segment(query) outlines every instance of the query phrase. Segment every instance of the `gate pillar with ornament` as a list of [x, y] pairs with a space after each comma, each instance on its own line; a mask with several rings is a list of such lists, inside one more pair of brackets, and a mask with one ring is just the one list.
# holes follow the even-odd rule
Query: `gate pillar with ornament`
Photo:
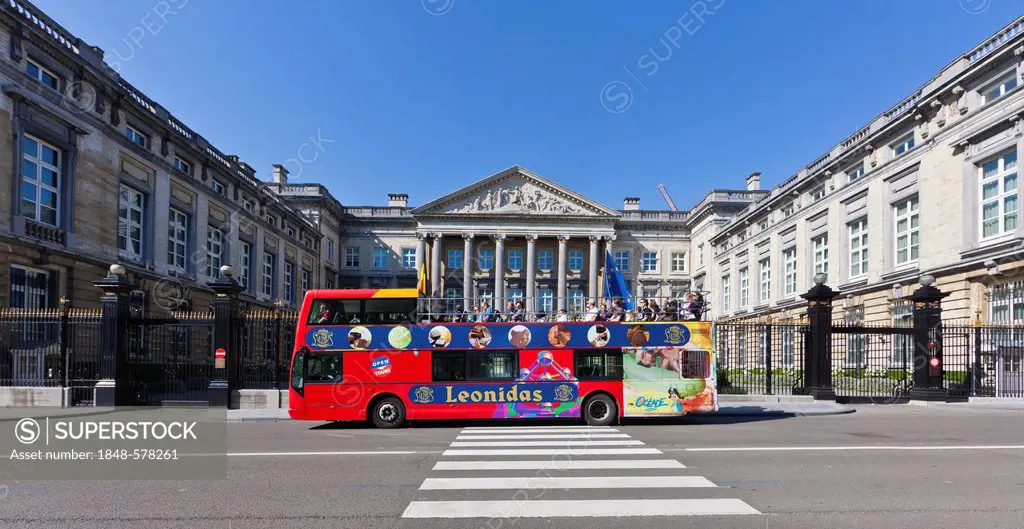
[[814, 285], [807, 293], [800, 295], [808, 302], [807, 313], [809, 324], [809, 334], [804, 366], [804, 384], [803, 393], [812, 396], [816, 400], [835, 400], [836, 396], [832, 383], [832, 302], [840, 294], [825, 284], [828, 276], [820, 273], [813, 276]]
[[130, 292], [137, 287], [127, 276], [125, 267], [118, 264], [110, 265], [108, 276], [92, 283], [103, 291], [101, 299], [101, 339], [102, 355], [99, 365], [99, 379], [95, 385], [93, 403], [99, 407], [130, 406], [135, 404], [135, 395], [129, 375], [128, 361], [127, 324], [130, 314]]
[[240, 320], [238, 294], [244, 289], [234, 279], [233, 269], [227, 265], [220, 267], [220, 274], [218, 279], [208, 284], [215, 294], [212, 304], [214, 319], [213, 344], [214, 352], [214, 365], [213, 374], [208, 389], [210, 407], [230, 408], [232, 392], [240, 389], [239, 376], [242, 324]]
[[944, 386], [943, 371], [941, 301], [951, 294], [942, 292], [933, 286], [934, 276], [924, 275], [918, 280], [921, 286], [908, 298], [913, 304], [914, 344], [914, 363], [913, 386], [910, 392], [910, 399], [920, 401], [946, 401], [946, 392]]

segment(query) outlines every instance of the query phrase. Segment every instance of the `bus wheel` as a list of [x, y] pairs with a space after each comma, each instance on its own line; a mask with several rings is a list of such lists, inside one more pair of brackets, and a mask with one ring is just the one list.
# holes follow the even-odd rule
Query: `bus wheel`
[[599, 394], [587, 399], [584, 405], [583, 415], [585, 420], [588, 425], [597, 426], [606, 426], [612, 424], [617, 418], [617, 407], [613, 399], [603, 394]]
[[404, 424], [405, 420], [405, 411], [404, 406], [400, 399], [394, 397], [390, 397], [381, 400], [376, 403], [372, 411], [372, 418], [374, 425], [380, 428], [397, 428]]

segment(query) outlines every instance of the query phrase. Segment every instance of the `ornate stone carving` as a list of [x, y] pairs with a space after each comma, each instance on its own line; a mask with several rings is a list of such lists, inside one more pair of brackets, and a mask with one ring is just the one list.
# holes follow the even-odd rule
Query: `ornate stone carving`
[[968, 109], [966, 102], [967, 94], [966, 90], [961, 86], [957, 85], [953, 90], [952, 93], [956, 99], [951, 104], [951, 110], [955, 113], [963, 114], [967, 113]]
[[472, 232], [463, 232], [461, 237], [465, 240], [472, 240], [474, 237], [474, 233]]
[[529, 181], [521, 180], [514, 180], [485, 190], [482, 194], [453, 205], [447, 209], [446, 213], [492, 213], [574, 215], [582, 215], [592, 213], [582, 207], [552, 193]]

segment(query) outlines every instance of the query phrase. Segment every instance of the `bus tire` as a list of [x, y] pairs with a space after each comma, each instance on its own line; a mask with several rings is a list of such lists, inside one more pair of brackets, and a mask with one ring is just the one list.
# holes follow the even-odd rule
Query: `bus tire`
[[603, 394], [598, 394], [587, 399], [584, 404], [583, 417], [587, 424], [593, 426], [607, 426], [613, 423], [618, 417], [618, 412], [617, 407], [613, 399], [607, 395]]
[[404, 405], [401, 400], [395, 397], [390, 397], [379, 400], [373, 407], [372, 412], [372, 421], [376, 427], [385, 429], [401, 427], [405, 421], [405, 410]]

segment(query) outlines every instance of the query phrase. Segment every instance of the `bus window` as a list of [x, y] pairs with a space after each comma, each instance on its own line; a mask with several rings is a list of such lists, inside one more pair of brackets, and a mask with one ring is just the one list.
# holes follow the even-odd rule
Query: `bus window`
[[379, 324], [412, 323], [415, 319], [417, 300], [414, 298], [383, 298], [379, 299], [369, 299], [365, 300], [364, 312], [365, 316], [363, 323], [368, 324]]
[[361, 301], [356, 299], [320, 299], [314, 301], [309, 312], [308, 325], [343, 325], [356, 323], [360, 323], [360, 309]]
[[308, 383], [325, 382], [339, 382], [342, 378], [342, 356], [338, 354], [322, 355], [324, 354], [314, 354], [308, 356], [307, 363], [306, 380], [304, 381]]
[[471, 380], [514, 380], [516, 373], [516, 353], [512, 351], [469, 351], [468, 375]]
[[291, 385], [299, 395], [303, 395], [303, 391], [305, 356], [308, 351], [308, 349], [304, 347], [295, 353], [293, 360]]
[[576, 375], [580, 380], [595, 379], [602, 379], [623, 380], [622, 354], [620, 350], [606, 351], [602, 350], [596, 351], [583, 351], [577, 350], [575, 354], [575, 367]]
[[458, 352], [450, 351], [446, 352], [436, 351], [432, 353], [432, 380], [436, 382], [453, 382], [462, 381], [466, 380], [465, 373], [466, 356], [464, 352]]

